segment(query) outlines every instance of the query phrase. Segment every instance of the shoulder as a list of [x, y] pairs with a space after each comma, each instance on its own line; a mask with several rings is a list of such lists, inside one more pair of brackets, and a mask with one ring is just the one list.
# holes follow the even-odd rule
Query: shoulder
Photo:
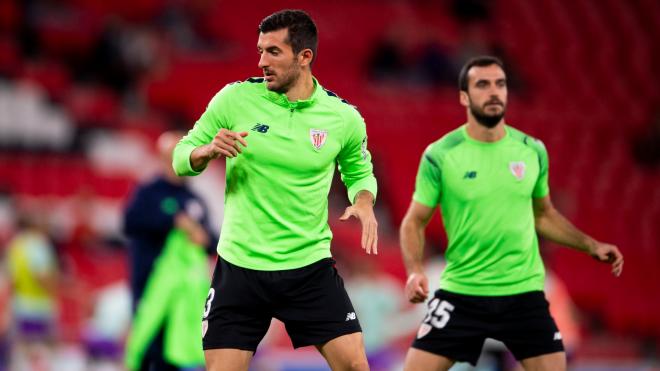
[[510, 126], [507, 126], [510, 136], [512, 140], [525, 146], [532, 150], [540, 157], [547, 157], [547, 152], [546, 147], [542, 141], [532, 136]]
[[447, 153], [456, 148], [465, 141], [465, 138], [460, 127], [446, 134], [442, 137], [434, 142], [428, 145], [422, 156], [422, 161], [427, 161], [433, 166], [439, 169], [443, 165], [443, 160]]
[[448, 152], [457, 147], [465, 141], [465, 137], [462, 131], [462, 127], [460, 127], [448, 133], [436, 141], [432, 143], [426, 148], [425, 152], [425, 156], [428, 155], [437, 158], [441, 158]]
[[356, 123], [360, 123], [364, 121], [356, 106], [353, 105], [334, 92], [321, 86], [322, 91], [319, 95], [319, 99], [322, 104], [326, 106], [349, 122]]
[[262, 92], [264, 88], [264, 79], [257, 77], [251, 77], [242, 81], [237, 81], [226, 84], [225, 86], [216, 93], [211, 102], [211, 103], [230, 98], [234, 96]]

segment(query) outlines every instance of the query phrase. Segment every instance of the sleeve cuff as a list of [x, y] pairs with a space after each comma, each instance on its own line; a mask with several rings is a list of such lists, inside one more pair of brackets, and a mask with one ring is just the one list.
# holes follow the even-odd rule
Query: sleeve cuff
[[430, 208], [435, 208], [437, 205], [437, 203], [432, 201], [430, 202], [427, 200], [423, 199], [416, 195], [413, 195], [413, 201], [417, 202], [417, 203], [421, 204]]
[[360, 180], [348, 188], [348, 196], [350, 204], [354, 204], [357, 193], [363, 190], [368, 191], [373, 194], [374, 198], [374, 204], [377, 197], [377, 183], [375, 177], [372, 176], [367, 178]]
[[180, 143], [175, 149], [173, 155], [173, 166], [175, 173], [179, 176], [191, 176], [199, 175], [203, 171], [196, 171], [192, 169], [190, 162], [190, 156], [192, 152], [196, 147], [193, 145], [184, 143]]

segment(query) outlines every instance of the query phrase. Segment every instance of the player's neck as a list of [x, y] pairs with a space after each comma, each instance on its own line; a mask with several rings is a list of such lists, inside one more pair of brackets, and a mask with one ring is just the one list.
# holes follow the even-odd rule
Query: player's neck
[[300, 100], [305, 100], [309, 99], [312, 95], [314, 91], [314, 82], [310, 71], [301, 73], [299, 78], [295, 85], [290, 88], [285, 94], [290, 102], [294, 102]]
[[473, 117], [469, 117], [466, 129], [467, 134], [473, 139], [484, 142], [495, 142], [501, 139], [506, 135], [504, 119], [501, 120], [497, 125], [492, 128], [489, 128], [478, 123]]

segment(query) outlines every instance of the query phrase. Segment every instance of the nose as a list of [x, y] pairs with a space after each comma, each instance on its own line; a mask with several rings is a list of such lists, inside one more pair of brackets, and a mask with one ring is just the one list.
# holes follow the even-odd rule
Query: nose
[[267, 53], [263, 52], [262, 52], [259, 59], [258, 66], [261, 70], [269, 65], [267, 57]]

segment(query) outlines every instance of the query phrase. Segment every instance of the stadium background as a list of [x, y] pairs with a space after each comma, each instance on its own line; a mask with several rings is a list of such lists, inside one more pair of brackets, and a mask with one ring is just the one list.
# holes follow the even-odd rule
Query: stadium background
[[[373, 330], [385, 343], [374, 342], [372, 350], [400, 358], [422, 315], [402, 303], [401, 286], [405, 276], [398, 252], [397, 229], [411, 196], [418, 159], [426, 145], [465, 120], [455, 85], [456, 70], [468, 55], [497, 54], [506, 61], [511, 81], [507, 122], [543, 140], [549, 150], [551, 192], [558, 207], [583, 230], [602, 240], [618, 244], [627, 259], [623, 276], [615, 280], [607, 267], [569, 249], [543, 244], [546, 266], [565, 287], [577, 313], [575, 342], [571, 352], [572, 369], [650, 369], [657, 366], [660, 349], [660, 248], [660, 173], [660, 92], [659, 77], [660, 2], [653, 0], [607, 0], [387, 1], [365, 0], [244, 2], [200, 0], [115, 0], [4, 0], [0, 2], [0, 254], [14, 233], [16, 216], [21, 212], [36, 213], [47, 227], [60, 263], [58, 339], [52, 361], [59, 369], [112, 368], [112, 359], [90, 360], [86, 345], [92, 332], [120, 341], [127, 326], [125, 311], [126, 254], [120, 230], [122, 208], [135, 184], [157, 171], [154, 140], [164, 129], [190, 128], [214, 93], [227, 83], [257, 75], [256, 26], [263, 17], [282, 8], [303, 8], [315, 18], [321, 35], [314, 74], [323, 85], [358, 107], [367, 123], [370, 144], [380, 188], [378, 209], [381, 231], [380, 254], [369, 261], [360, 255], [358, 223], [340, 224], [335, 222], [346, 201], [339, 184], [331, 194], [331, 225], [335, 233], [333, 249], [348, 280], [354, 282], [356, 294], [382, 292], [384, 310], [371, 308], [373, 318], [383, 317]], [[312, 349], [291, 353], [280, 328], [260, 349], [254, 369], [319, 369], [319, 358]], [[194, 185], [217, 205], [222, 202], [222, 166], [217, 165]], [[8, 276], [2, 274], [0, 337], [11, 346]], [[429, 254], [437, 261], [445, 243], [437, 216], [428, 234]], [[216, 208], [214, 215], [218, 224], [223, 210]]]

